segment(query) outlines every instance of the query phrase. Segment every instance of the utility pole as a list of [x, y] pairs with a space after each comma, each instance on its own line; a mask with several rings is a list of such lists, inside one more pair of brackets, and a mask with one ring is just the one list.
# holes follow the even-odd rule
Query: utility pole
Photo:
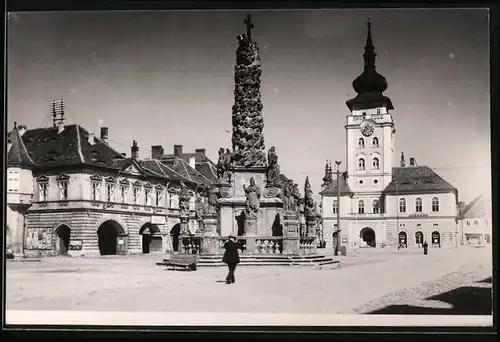
[[339, 251], [340, 241], [340, 230], [341, 232], [340, 225], [340, 167], [341, 161], [335, 161], [336, 166], [337, 186], [337, 231], [336, 229], [337, 236], [336, 247], [335, 245], [334, 255], [337, 256]]

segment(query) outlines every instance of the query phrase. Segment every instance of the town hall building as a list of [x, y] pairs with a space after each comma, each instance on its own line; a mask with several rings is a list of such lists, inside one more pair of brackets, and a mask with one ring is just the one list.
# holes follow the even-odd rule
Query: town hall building
[[[368, 32], [364, 55], [364, 72], [352, 82], [358, 96], [345, 102], [350, 111], [346, 118], [346, 171], [342, 173], [339, 180], [334, 180], [331, 164], [327, 163], [321, 191], [323, 235], [329, 249], [336, 244], [340, 233], [340, 244], [348, 246], [368, 246], [372, 247], [397, 246], [407, 247], [420, 246], [426, 241], [430, 247], [455, 247], [457, 243], [457, 189], [442, 178], [427, 166], [418, 166], [414, 157], [407, 162], [403, 153], [400, 158], [399, 167], [395, 167], [395, 122], [391, 112], [394, 108], [390, 98], [383, 94], [388, 86], [386, 79], [376, 71], [375, 62], [376, 55], [372, 39], [371, 24], [368, 22]], [[340, 232], [337, 227], [337, 211], [340, 215]], [[337, 189], [340, 193], [340, 207], [337, 201]]]

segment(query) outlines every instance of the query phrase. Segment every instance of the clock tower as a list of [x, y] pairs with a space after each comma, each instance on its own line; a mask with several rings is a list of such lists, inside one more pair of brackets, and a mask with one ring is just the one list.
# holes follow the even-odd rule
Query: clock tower
[[371, 32], [371, 23], [367, 22], [368, 31], [364, 55], [364, 69], [361, 75], [354, 80], [352, 84], [358, 96], [345, 102], [351, 112], [346, 119], [346, 160], [349, 186], [354, 193], [380, 193], [392, 181], [392, 168], [394, 164], [394, 123], [390, 111], [394, 109], [391, 100], [382, 94], [388, 87], [386, 79], [376, 71], [375, 62], [376, 55]]

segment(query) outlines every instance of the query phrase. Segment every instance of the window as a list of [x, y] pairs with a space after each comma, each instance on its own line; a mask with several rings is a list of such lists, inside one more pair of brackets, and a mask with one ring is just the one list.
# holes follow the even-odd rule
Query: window
[[19, 172], [17, 171], [8, 171], [8, 191], [11, 192], [18, 192], [20, 188], [19, 176]]
[[92, 200], [95, 201], [99, 201], [100, 199], [100, 189], [101, 183], [96, 181], [92, 181], [94, 182], [91, 182], [92, 190]]
[[358, 170], [365, 170], [365, 160], [362, 158], [361, 157], [358, 161]]
[[48, 182], [38, 183], [39, 191], [39, 201], [47, 201], [48, 199]]
[[439, 199], [436, 197], [435, 196], [432, 200], [432, 212], [438, 212], [439, 210]]
[[479, 222], [476, 220], [474, 220], [474, 225], [477, 226], [479, 225]]
[[403, 198], [402, 197], [399, 201], [399, 212], [401, 213], [405, 213], [406, 211], [406, 200]]
[[333, 208], [332, 206], [333, 212], [333, 214], [337, 214], [338, 208], [338, 204], [337, 200], [334, 200], [333, 203]]
[[128, 190], [128, 186], [126, 185], [120, 185], [120, 195], [121, 203], [126, 203], [127, 196]]
[[433, 227], [437, 227], [440, 225], [437, 223], [433, 223]]
[[466, 221], [466, 225], [469, 226], [470, 226], [470, 221]]
[[151, 191], [151, 189], [147, 189], [146, 187], [144, 194], [145, 194], [145, 205], [150, 205]]
[[377, 170], [379, 169], [379, 159], [375, 157], [374, 159], [373, 157], [372, 165], [372, 169]]
[[359, 138], [358, 143], [358, 148], [363, 148], [365, 147], [364, 143], [364, 139], [363, 138]]
[[381, 114], [381, 109], [379, 108], [377, 108], [377, 114]]
[[374, 137], [372, 140], [372, 147], [379, 147], [379, 141], [377, 137]]
[[364, 202], [363, 200], [359, 200], [358, 205], [358, 213], [360, 214], [364, 214]]
[[374, 201], [373, 199], [373, 213], [379, 213], [379, 202], [376, 198]]
[[161, 200], [163, 195], [163, 191], [158, 189], [156, 189], [155, 203], [157, 207], [160, 206]]
[[113, 196], [115, 185], [111, 183], [107, 183], [106, 186], [106, 198], [107, 202], [112, 202], [113, 200]]
[[140, 188], [136, 186], [133, 189], [134, 204], [139, 204], [140, 200], [139, 196], [140, 192]]
[[422, 200], [421, 198], [417, 198], [415, 204], [415, 211], [418, 212], [422, 212]]
[[58, 184], [59, 184], [60, 192], [60, 199], [63, 200], [67, 200], [68, 198], [68, 181], [59, 181]]

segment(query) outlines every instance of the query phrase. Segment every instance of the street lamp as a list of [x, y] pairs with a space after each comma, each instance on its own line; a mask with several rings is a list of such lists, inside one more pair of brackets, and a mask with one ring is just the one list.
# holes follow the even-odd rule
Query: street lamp
[[336, 166], [337, 186], [337, 229], [336, 231], [337, 235], [337, 239], [334, 252], [334, 255], [337, 256], [339, 251], [340, 241], [340, 189], [340, 167], [341, 161], [335, 161]]

